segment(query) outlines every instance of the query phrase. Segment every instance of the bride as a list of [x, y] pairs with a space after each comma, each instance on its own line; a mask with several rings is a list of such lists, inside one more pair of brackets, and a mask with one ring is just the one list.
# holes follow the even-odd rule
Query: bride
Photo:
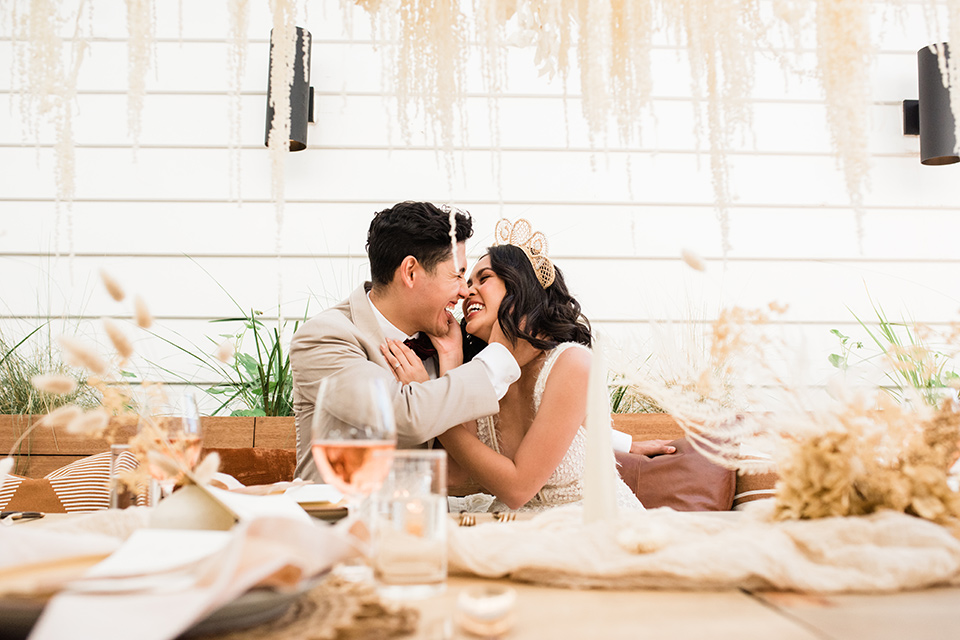
[[[463, 303], [464, 326], [468, 335], [467, 352], [473, 339], [505, 343], [521, 367], [521, 375], [501, 400], [498, 414], [452, 428], [438, 438], [456, 466], [494, 496], [488, 511], [538, 510], [582, 501], [585, 460], [585, 419], [592, 338], [589, 322], [581, 313], [579, 304], [569, 293], [562, 274], [546, 256], [546, 241], [541, 233], [532, 234], [528, 221], [519, 220], [513, 225], [502, 219], [497, 226], [497, 243], [476, 263], [467, 282], [468, 294]], [[635, 495], [618, 476], [614, 454], [610, 451], [610, 473], [616, 476], [617, 502], [622, 507], [643, 509]], [[421, 374], [402, 370], [396, 373], [401, 383], [416, 381]], [[389, 348], [401, 351], [408, 348], [397, 342]], [[470, 500], [471, 511], [476, 509], [477, 500]]]

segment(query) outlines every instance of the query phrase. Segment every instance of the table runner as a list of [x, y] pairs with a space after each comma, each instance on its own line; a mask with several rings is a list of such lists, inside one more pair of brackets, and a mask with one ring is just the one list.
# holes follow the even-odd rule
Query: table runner
[[770, 505], [757, 504], [754, 508], [738, 513], [683, 513], [664, 508], [635, 513], [621, 513], [618, 519], [584, 526], [582, 508], [570, 506], [543, 513], [529, 520], [464, 527], [450, 526], [449, 571], [487, 577], [504, 577], [548, 585], [579, 588], [774, 589], [824, 593], [859, 592], [889, 592], [947, 584], [960, 584], [960, 541], [945, 527], [901, 513], [882, 512], [866, 516], [797, 521], [772, 521]]

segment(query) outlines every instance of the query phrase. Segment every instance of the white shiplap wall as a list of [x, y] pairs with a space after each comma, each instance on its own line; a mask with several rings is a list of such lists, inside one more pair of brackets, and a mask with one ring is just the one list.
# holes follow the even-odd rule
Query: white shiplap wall
[[[308, 150], [287, 156], [285, 213], [277, 258], [275, 209], [270, 199], [270, 160], [263, 143], [270, 20], [266, 1], [254, 2], [242, 88], [241, 206], [231, 199], [226, 1], [156, 2], [155, 68], [148, 75], [139, 151], [134, 155], [127, 131], [127, 59], [125, 11], [115, 2], [93, 2], [92, 38], [75, 103], [76, 199], [70, 213], [54, 206], [52, 129], [25, 143], [12, 92], [10, 25], [0, 37], [0, 119], [0, 328], [9, 338], [24, 334], [45, 317], [59, 318], [54, 325], [97, 337], [99, 316], [130, 316], [129, 306], [111, 301], [99, 285], [97, 270], [106, 269], [148, 301], [162, 335], [201, 345], [223, 330], [208, 320], [238, 314], [221, 285], [242, 305], [293, 318], [342, 298], [366, 277], [363, 240], [371, 213], [402, 199], [453, 201], [475, 214], [477, 231], [470, 253], [476, 257], [489, 242], [498, 216], [527, 217], [550, 237], [551, 251], [596, 326], [645, 356], [651, 320], [711, 321], [722, 306], [761, 307], [774, 300], [791, 305], [780, 323], [814, 364], [811, 384], [821, 384], [830, 372], [825, 357], [837, 346], [828, 329], [856, 332], [851, 311], [870, 317], [867, 291], [891, 315], [940, 326], [959, 319], [960, 166], [922, 167], [918, 159], [918, 140], [901, 135], [900, 100], [916, 97], [916, 50], [943, 35], [928, 33], [918, 5], [907, 4], [902, 25], [875, 3], [878, 54], [873, 71], [870, 147], [873, 154], [862, 250], [858, 248], [856, 225], [829, 141], [823, 98], [813, 78], [785, 77], [772, 55], [756, 65], [753, 135], [729, 156], [734, 200], [730, 209], [731, 251], [723, 262], [707, 155], [696, 148], [687, 66], [675, 44], [661, 38], [653, 53], [654, 117], [646, 118], [642, 142], [623, 150], [611, 135], [607, 152], [591, 150], [576, 88], [536, 77], [529, 50], [510, 51], [508, 83], [500, 102], [500, 180], [493, 174], [487, 98], [477, 75], [471, 81], [466, 139], [458, 144], [453, 182], [419, 124], [409, 147], [402, 142], [392, 96], [382, 94], [380, 50], [373, 46], [366, 17], [357, 11], [351, 33], [345, 33], [339, 1], [310, 2], [304, 25], [314, 34], [312, 82], [317, 91], [316, 124], [310, 127]], [[137, 366], [145, 378], [166, 376], [155, 365], [201, 378], [188, 358], [131, 326], [141, 353]], [[697, 251], [710, 262], [706, 275], [695, 273], [678, 260], [682, 247]]]

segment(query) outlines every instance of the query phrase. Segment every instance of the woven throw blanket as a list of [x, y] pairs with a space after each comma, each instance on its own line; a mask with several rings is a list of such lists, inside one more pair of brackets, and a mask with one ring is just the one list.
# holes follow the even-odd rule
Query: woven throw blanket
[[900, 513], [884, 512], [868, 516], [779, 522], [770, 519], [771, 508], [759, 503], [747, 512], [707, 513], [679, 512], [666, 508], [622, 514], [614, 521], [584, 525], [581, 507], [565, 507], [542, 513], [530, 520], [451, 528], [449, 539], [450, 572], [577, 588], [652, 588], [701, 590], [737, 588], [791, 590], [820, 593], [889, 592], [947, 584], [960, 584], [960, 543], [946, 527]]

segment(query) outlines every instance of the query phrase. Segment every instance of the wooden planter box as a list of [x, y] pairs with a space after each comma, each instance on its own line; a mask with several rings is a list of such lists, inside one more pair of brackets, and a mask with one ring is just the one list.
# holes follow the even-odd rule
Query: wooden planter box
[[[108, 450], [110, 444], [127, 442], [136, 432], [137, 416], [122, 416], [112, 420], [110, 434], [107, 438], [93, 438], [66, 433], [64, 428], [48, 428], [41, 425], [33, 430], [18, 447], [16, 474], [31, 477], [42, 477], [52, 471], [81, 458]], [[222, 448], [247, 448], [256, 446], [255, 439], [256, 417], [203, 417], [201, 421], [204, 433], [204, 446]], [[0, 415], [0, 456], [5, 456], [11, 449], [16, 441], [40, 416]], [[265, 420], [288, 420], [290, 433], [293, 434], [293, 418], [268, 418]]]
[[[112, 426], [113, 440], [73, 435], [60, 428], [37, 427], [19, 446], [15, 474], [38, 478], [75, 460], [107, 450], [110, 444], [127, 442], [136, 432], [136, 415], [116, 418]], [[293, 417], [203, 417], [204, 448], [237, 448], [294, 449], [296, 440], [294, 421]], [[665, 414], [614, 414], [614, 427], [630, 434], [636, 439], [672, 439], [682, 437], [682, 431], [673, 418]], [[19, 436], [42, 416], [0, 415], [0, 456], [5, 456]]]

